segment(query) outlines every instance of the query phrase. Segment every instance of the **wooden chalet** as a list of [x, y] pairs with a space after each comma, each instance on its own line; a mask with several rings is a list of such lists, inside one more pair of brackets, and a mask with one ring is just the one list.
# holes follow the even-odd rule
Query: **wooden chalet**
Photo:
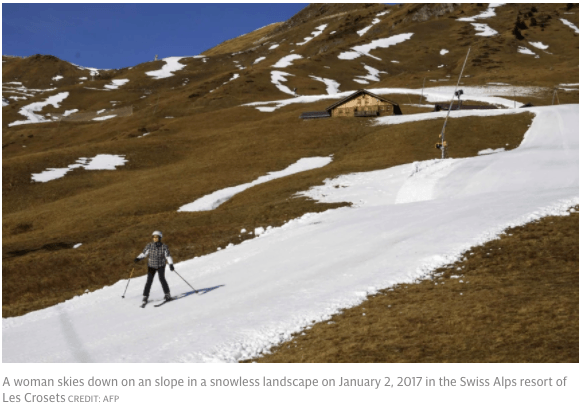
[[381, 97], [365, 90], [359, 90], [335, 103], [321, 112], [304, 112], [299, 117], [303, 119], [312, 119], [326, 117], [368, 117], [394, 115], [401, 115], [402, 111], [397, 103]]

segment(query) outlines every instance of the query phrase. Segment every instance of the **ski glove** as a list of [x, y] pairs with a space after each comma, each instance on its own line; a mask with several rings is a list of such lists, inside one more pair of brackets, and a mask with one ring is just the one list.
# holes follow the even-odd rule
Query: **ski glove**
[[134, 263], [138, 263], [141, 259], [142, 258], [138, 258], [138, 257], [134, 259]]
[[175, 271], [173, 264], [170, 264], [169, 267], [171, 271]]

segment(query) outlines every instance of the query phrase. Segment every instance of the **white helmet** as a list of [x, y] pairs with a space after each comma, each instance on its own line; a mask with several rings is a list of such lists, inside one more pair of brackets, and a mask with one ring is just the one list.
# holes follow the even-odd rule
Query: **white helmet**
[[157, 235], [158, 236], [161, 238], [162, 238], [162, 234], [161, 231], [156, 230], [156, 231], [153, 232], [152, 235], [153, 236]]

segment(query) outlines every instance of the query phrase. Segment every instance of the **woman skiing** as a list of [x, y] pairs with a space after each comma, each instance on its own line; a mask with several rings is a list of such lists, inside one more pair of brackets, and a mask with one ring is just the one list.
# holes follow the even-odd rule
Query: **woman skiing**
[[171, 300], [171, 297], [169, 287], [165, 278], [165, 271], [166, 261], [168, 261], [170, 270], [174, 272], [173, 260], [167, 246], [161, 242], [162, 238], [162, 234], [159, 230], [152, 233], [153, 238], [153, 242], [146, 245], [144, 251], [134, 260], [135, 264], [148, 255], [148, 275], [143, 294], [143, 304], [147, 304], [151, 286], [154, 278], [154, 277], [157, 272], [165, 295], [165, 300]]

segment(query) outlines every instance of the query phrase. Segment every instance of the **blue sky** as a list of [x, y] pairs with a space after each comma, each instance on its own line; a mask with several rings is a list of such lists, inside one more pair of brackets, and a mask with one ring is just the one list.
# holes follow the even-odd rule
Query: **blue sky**
[[82, 66], [106, 69], [122, 68], [153, 60], [156, 53], [161, 58], [172, 56], [182, 56], [197, 55], [222, 42], [275, 22], [285, 21], [305, 7], [308, 3], [274, 4], [106, 4], [4, 4], [2, 6], [2, 55], [28, 56], [36, 54], [48, 54]]

